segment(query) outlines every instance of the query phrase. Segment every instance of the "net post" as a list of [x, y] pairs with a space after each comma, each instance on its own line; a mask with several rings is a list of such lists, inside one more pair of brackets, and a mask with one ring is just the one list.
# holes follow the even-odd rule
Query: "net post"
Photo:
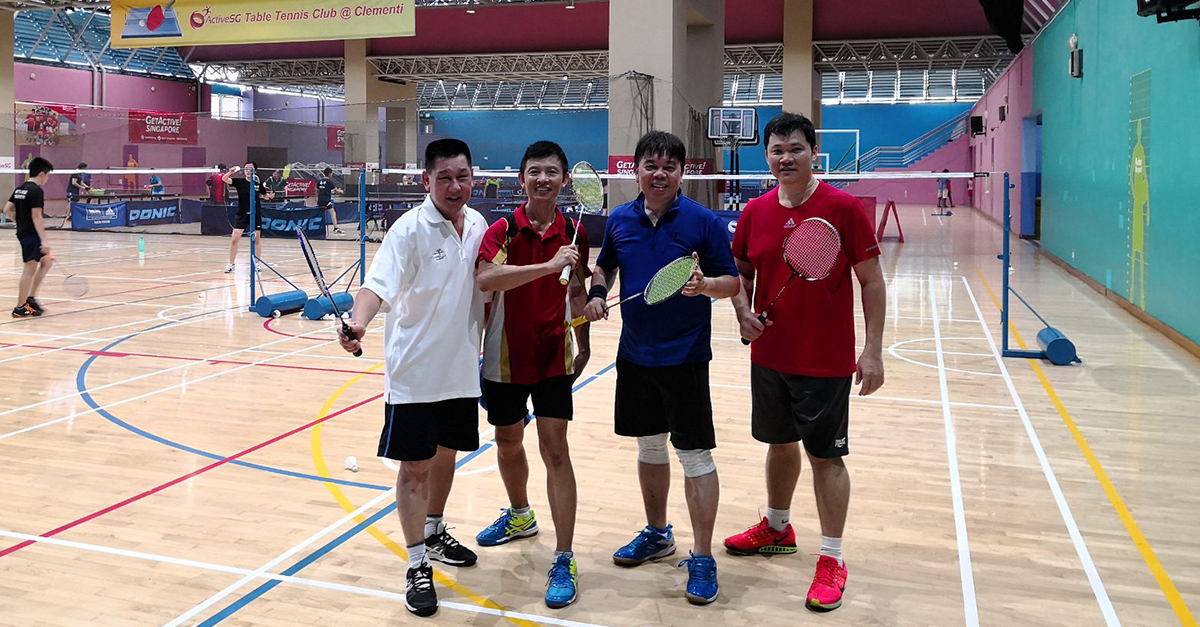
[[1009, 275], [1010, 263], [1010, 244], [1011, 210], [1009, 190], [1010, 186], [1010, 174], [1005, 171], [1003, 179], [1003, 208], [1004, 216], [1003, 223], [1002, 272], [1002, 296], [1001, 319], [1001, 334], [1002, 338], [1001, 347], [1002, 353], [1007, 353], [1009, 349], [1009, 303], [1010, 281]]
[[359, 236], [360, 258], [360, 264], [362, 265], [363, 271], [359, 276], [361, 287], [365, 281], [366, 217], [366, 167], [360, 172], [359, 183], [359, 212], [360, 222], [359, 226], [360, 230]]
[[256, 169], [251, 176], [249, 181], [250, 209], [249, 257], [250, 265], [250, 298], [249, 309], [253, 310], [256, 299], [256, 291], [255, 287], [256, 273], [256, 235], [258, 231], [257, 227], [256, 204], [256, 190], [253, 178], [257, 175]]

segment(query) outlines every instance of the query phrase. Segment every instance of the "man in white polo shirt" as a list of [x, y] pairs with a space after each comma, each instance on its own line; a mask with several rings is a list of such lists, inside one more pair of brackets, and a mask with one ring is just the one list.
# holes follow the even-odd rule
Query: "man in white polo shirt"
[[396, 500], [409, 556], [406, 589], [406, 609], [419, 616], [431, 616], [438, 608], [429, 559], [457, 566], [472, 566], [477, 556], [449, 535], [442, 518], [454, 477], [456, 452], [478, 450], [478, 363], [484, 314], [484, 294], [474, 288], [474, 265], [487, 224], [481, 214], [467, 206], [474, 182], [469, 147], [459, 139], [441, 139], [428, 144], [422, 181], [429, 193], [422, 205], [404, 214], [389, 229], [353, 305], [353, 318], [347, 323], [358, 339], [341, 336], [341, 346], [352, 353], [359, 347], [368, 325], [380, 309], [386, 313], [384, 335], [386, 371], [385, 418], [377, 455], [399, 461]]

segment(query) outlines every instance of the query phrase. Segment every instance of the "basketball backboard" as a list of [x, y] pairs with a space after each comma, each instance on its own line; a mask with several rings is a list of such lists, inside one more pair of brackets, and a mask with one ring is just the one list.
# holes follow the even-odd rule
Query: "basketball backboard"
[[758, 133], [756, 109], [750, 108], [711, 107], [708, 112], [708, 138], [716, 142], [736, 142], [743, 145], [752, 145], [757, 143]]

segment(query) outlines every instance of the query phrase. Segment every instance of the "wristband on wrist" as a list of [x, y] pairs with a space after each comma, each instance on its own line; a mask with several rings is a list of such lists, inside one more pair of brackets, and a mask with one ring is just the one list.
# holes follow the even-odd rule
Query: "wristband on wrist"
[[596, 298], [600, 298], [602, 301], [607, 299], [608, 293], [608, 287], [597, 285], [593, 285], [588, 292], [588, 300]]

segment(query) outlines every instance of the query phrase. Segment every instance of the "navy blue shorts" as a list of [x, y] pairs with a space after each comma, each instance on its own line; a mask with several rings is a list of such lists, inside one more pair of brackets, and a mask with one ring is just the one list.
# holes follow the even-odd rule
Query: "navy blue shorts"
[[18, 238], [21, 246], [23, 262], [39, 261], [45, 256], [41, 251], [42, 243], [40, 237], [36, 234]]

